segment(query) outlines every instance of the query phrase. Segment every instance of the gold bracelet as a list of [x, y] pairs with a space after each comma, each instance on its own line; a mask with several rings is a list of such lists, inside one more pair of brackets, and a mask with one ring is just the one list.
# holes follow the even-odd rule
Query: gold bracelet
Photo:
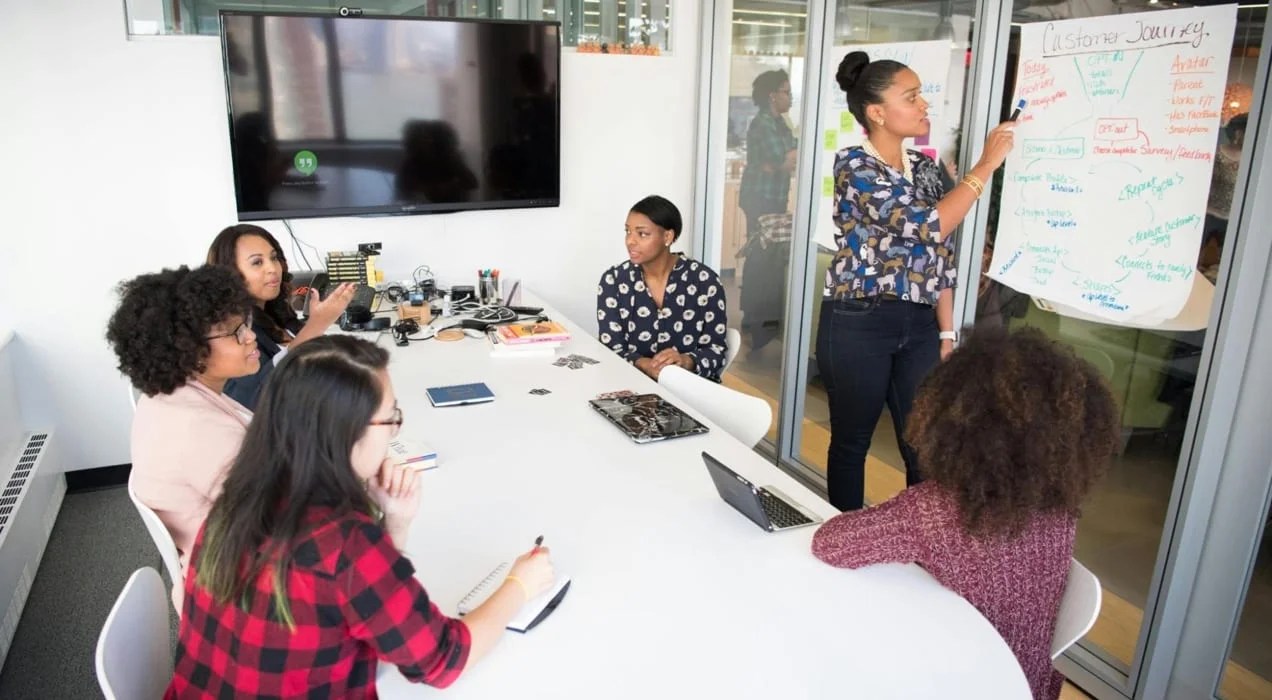
[[505, 580], [515, 582], [522, 590], [525, 600], [529, 601], [531, 597], [527, 587], [523, 581], [517, 575], [508, 575]]
[[984, 189], [984, 182], [977, 177], [969, 173], [960, 181], [961, 184], [965, 184], [971, 188], [975, 193], [977, 197], [982, 196]]

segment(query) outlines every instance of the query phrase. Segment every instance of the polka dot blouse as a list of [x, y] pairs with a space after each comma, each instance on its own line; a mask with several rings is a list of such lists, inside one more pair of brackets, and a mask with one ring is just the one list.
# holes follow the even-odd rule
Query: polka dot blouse
[[598, 335], [600, 341], [629, 362], [650, 357], [667, 347], [694, 357], [694, 371], [705, 378], [719, 382], [725, 359], [727, 324], [725, 294], [717, 273], [699, 262], [678, 257], [669, 276], [661, 310], [646, 289], [642, 267], [626, 261], [607, 270], [600, 279], [597, 300]]

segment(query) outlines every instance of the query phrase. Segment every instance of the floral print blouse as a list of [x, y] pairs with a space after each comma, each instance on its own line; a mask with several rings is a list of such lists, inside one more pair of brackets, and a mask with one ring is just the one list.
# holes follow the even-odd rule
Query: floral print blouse
[[942, 229], [935, 205], [946, 195], [938, 166], [930, 157], [907, 149], [914, 181], [907, 180], [904, 175], [866, 153], [860, 146], [853, 146], [837, 152], [834, 170], [834, 220], [837, 230], [835, 238], [838, 249], [827, 271], [824, 296], [836, 298], [867, 298], [882, 295], [935, 306], [941, 290], [955, 286], [957, 278], [955, 245]]

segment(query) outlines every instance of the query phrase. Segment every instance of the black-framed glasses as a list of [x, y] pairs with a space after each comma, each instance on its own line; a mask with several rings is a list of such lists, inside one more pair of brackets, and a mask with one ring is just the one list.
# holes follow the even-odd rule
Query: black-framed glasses
[[377, 425], [392, 426], [392, 436], [396, 437], [404, 421], [404, 415], [402, 411], [399, 407], [395, 407], [393, 412], [390, 418], [385, 420], [376, 420], [370, 421], [369, 425]]
[[250, 332], [253, 319], [252, 315], [248, 314], [242, 323], [237, 326], [232, 332], [217, 334], [206, 336], [206, 340], [210, 340], [234, 336], [239, 344], [243, 345], [247, 344], [249, 340], [248, 336]]

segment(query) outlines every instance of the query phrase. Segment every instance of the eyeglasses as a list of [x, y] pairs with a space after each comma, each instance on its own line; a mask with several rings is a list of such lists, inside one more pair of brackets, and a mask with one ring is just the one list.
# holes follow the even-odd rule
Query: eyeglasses
[[253, 318], [250, 314], [245, 317], [244, 321], [231, 332], [206, 336], [206, 340], [210, 340], [234, 336], [240, 345], [244, 345], [248, 343]]
[[369, 425], [379, 425], [392, 426], [391, 436], [395, 437], [397, 436], [404, 421], [404, 416], [401, 408], [395, 407], [393, 412], [390, 418], [385, 420], [376, 420], [370, 421]]

